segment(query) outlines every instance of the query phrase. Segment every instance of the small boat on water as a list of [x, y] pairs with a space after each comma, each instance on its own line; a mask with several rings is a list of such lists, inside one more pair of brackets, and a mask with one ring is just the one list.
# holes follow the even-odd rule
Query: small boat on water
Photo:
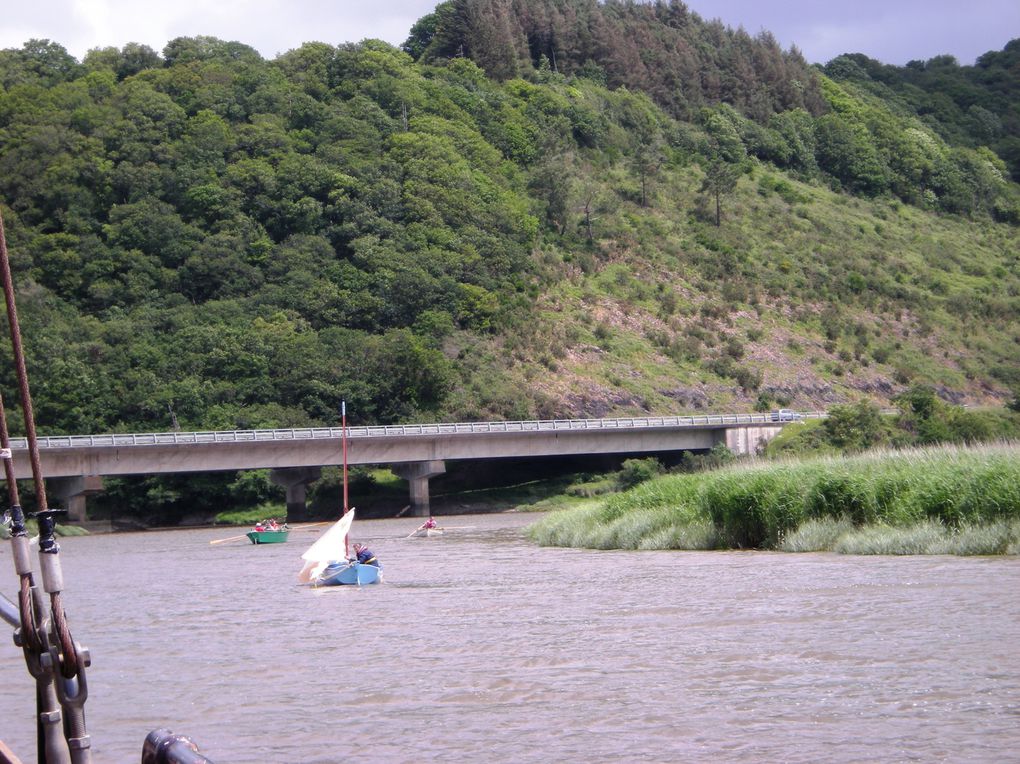
[[346, 419], [345, 402], [342, 406], [343, 504], [342, 516], [301, 556], [306, 562], [298, 577], [300, 582], [314, 586], [363, 585], [380, 583], [382, 579], [382, 566], [369, 551], [358, 543], [354, 545], [356, 557], [349, 558], [349, 534], [355, 515], [355, 509], [348, 506]]
[[286, 523], [280, 525], [274, 517], [266, 521], [258, 521], [255, 525], [252, 531], [245, 534], [253, 544], [257, 545], [261, 544], [282, 543], [288, 540], [290, 528]]
[[282, 543], [287, 541], [290, 533], [289, 529], [265, 530], [256, 530], [249, 531], [246, 535], [254, 545]]
[[439, 527], [434, 519], [430, 516], [423, 524], [409, 534], [406, 538], [425, 538], [443, 535], [444, 529]]
[[[347, 558], [348, 536], [355, 514], [355, 508], [351, 508], [301, 556], [307, 562], [299, 574], [299, 581], [314, 587], [346, 585], [363, 585], [380, 583], [382, 579], [382, 568], [374, 558], [372, 563]], [[355, 550], [359, 549], [359, 545], [355, 545]]]
[[358, 585], [358, 586], [379, 583], [382, 577], [381, 568], [374, 565], [354, 562], [342, 562], [338, 561], [330, 564], [311, 582], [313, 586]]

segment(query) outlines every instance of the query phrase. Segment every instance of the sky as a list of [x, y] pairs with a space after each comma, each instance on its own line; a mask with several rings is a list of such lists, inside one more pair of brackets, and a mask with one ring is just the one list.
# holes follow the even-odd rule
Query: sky
[[[268, 60], [312, 40], [336, 45], [375, 37], [400, 46], [415, 21], [434, 10], [440, 0], [160, 0], [0, 0], [0, 48], [19, 48], [33, 37], [58, 43], [79, 60], [92, 48], [142, 43], [161, 53], [167, 42], [178, 37], [210, 36], [251, 45]], [[705, 19], [720, 19], [725, 25], [755, 34], [768, 29], [784, 49], [796, 44], [809, 63], [824, 63], [845, 52], [863, 53], [885, 63], [899, 65], [944, 54], [954, 55], [961, 64], [972, 65], [977, 57], [990, 50], [1001, 50], [1010, 39], [1020, 37], [1020, 0], [850, 0], [686, 0], [687, 6]]]

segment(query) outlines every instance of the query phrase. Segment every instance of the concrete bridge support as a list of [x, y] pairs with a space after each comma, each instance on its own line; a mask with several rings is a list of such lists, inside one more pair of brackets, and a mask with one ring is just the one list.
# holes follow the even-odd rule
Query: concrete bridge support
[[321, 467], [296, 467], [270, 470], [270, 480], [273, 484], [285, 487], [286, 495], [287, 521], [291, 522], [303, 520], [307, 518], [307, 509], [306, 502], [308, 485], [321, 477]]
[[736, 455], [753, 455], [759, 453], [766, 443], [782, 431], [782, 424], [774, 425], [761, 425], [720, 429], [714, 431], [713, 440], [717, 443], [724, 443]]
[[392, 470], [395, 474], [409, 482], [411, 511], [413, 516], [426, 517], [430, 515], [429, 478], [446, 473], [445, 462], [441, 460], [427, 461], [393, 465]]
[[57, 502], [49, 501], [52, 508], [64, 509], [68, 510], [67, 522], [81, 522], [87, 521], [86, 502], [88, 496], [100, 493], [104, 491], [102, 477], [97, 475], [88, 475], [56, 478], [49, 478], [47, 488], [47, 497], [52, 496]]

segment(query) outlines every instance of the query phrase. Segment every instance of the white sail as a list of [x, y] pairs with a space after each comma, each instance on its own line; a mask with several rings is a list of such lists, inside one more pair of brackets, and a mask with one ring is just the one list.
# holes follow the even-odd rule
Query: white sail
[[332, 561], [345, 559], [347, 550], [346, 541], [356, 511], [352, 508], [347, 512], [301, 555], [307, 562], [299, 574], [299, 581], [306, 583], [310, 581]]

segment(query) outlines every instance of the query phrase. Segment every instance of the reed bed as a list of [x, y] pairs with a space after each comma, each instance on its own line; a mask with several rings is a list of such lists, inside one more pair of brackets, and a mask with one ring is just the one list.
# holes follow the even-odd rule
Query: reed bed
[[530, 528], [532, 538], [542, 545], [608, 549], [685, 549], [762, 548], [793, 552], [830, 551], [848, 554], [1017, 554], [1020, 550], [1020, 443], [1003, 443], [971, 447], [949, 446], [897, 451], [877, 451], [850, 457], [822, 457], [801, 461], [754, 461], [711, 472], [666, 476], [648, 481], [628, 491], [547, 516]]

